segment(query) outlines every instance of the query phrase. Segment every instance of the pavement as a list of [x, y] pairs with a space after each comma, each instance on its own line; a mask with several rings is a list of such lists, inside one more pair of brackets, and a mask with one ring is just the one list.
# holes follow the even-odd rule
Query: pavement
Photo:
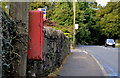
[[105, 74], [104, 68], [103, 70], [102, 68], [99, 64], [93, 57], [94, 56], [92, 56], [88, 53], [84, 50], [86, 49], [75, 49], [70, 51], [72, 51], [72, 53], [68, 58], [66, 62], [63, 67], [63, 68], [60, 73], [59, 75], [62, 76], [105, 76], [106, 72]]

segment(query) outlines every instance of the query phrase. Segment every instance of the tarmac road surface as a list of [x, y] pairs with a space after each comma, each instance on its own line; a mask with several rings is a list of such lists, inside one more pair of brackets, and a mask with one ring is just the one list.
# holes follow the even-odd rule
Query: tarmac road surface
[[76, 48], [79, 49], [85, 49], [86, 51], [87, 52], [95, 57], [104, 68], [108, 75], [109, 76], [116, 76], [120, 75], [120, 68], [119, 70], [120, 67], [118, 67], [120, 64], [120, 62], [118, 62], [119, 60], [118, 61], [119, 57], [117, 56], [120, 56], [120, 48], [116, 47], [115, 48], [111, 47], [107, 47], [94, 45], [88, 46], [83, 45]]

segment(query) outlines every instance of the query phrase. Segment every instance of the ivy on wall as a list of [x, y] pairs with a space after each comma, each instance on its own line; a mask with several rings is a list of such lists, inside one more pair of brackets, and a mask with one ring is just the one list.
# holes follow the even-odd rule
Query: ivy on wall
[[16, 22], [10, 18], [4, 10], [1, 11], [2, 15], [2, 28], [1, 26], [2, 30], [2, 68], [3, 76], [6, 76], [7, 73], [7, 76], [11, 76], [15, 75], [18, 71], [17, 67], [18, 67], [21, 62], [21, 58], [20, 54], [21, 50], [24, 50], [25, 52], [24, 46], [25, 48], [27, 44], [28, 43], [24, 41], [26, 41], [25, 38], [27, 35], [21, 34], [19, 33], [18, 28], [18, 24], [21, 24], [17, 22]]

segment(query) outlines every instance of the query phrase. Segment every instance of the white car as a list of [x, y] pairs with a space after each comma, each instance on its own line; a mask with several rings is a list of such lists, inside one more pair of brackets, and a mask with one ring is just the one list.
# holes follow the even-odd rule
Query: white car
[[105, 47], [110, 46], [115, 47], [115, 43], [114, 39], [106, 39], [105, 43]]

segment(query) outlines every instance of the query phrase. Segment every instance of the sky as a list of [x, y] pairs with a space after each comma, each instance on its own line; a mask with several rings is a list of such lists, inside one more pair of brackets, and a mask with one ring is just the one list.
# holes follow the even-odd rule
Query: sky
[[106, 6], [107, 2], [111, 1], [109, 0], [97, 0], [95, 1], [99, 4], [97, 5], [101, 4], [102, 6]]

